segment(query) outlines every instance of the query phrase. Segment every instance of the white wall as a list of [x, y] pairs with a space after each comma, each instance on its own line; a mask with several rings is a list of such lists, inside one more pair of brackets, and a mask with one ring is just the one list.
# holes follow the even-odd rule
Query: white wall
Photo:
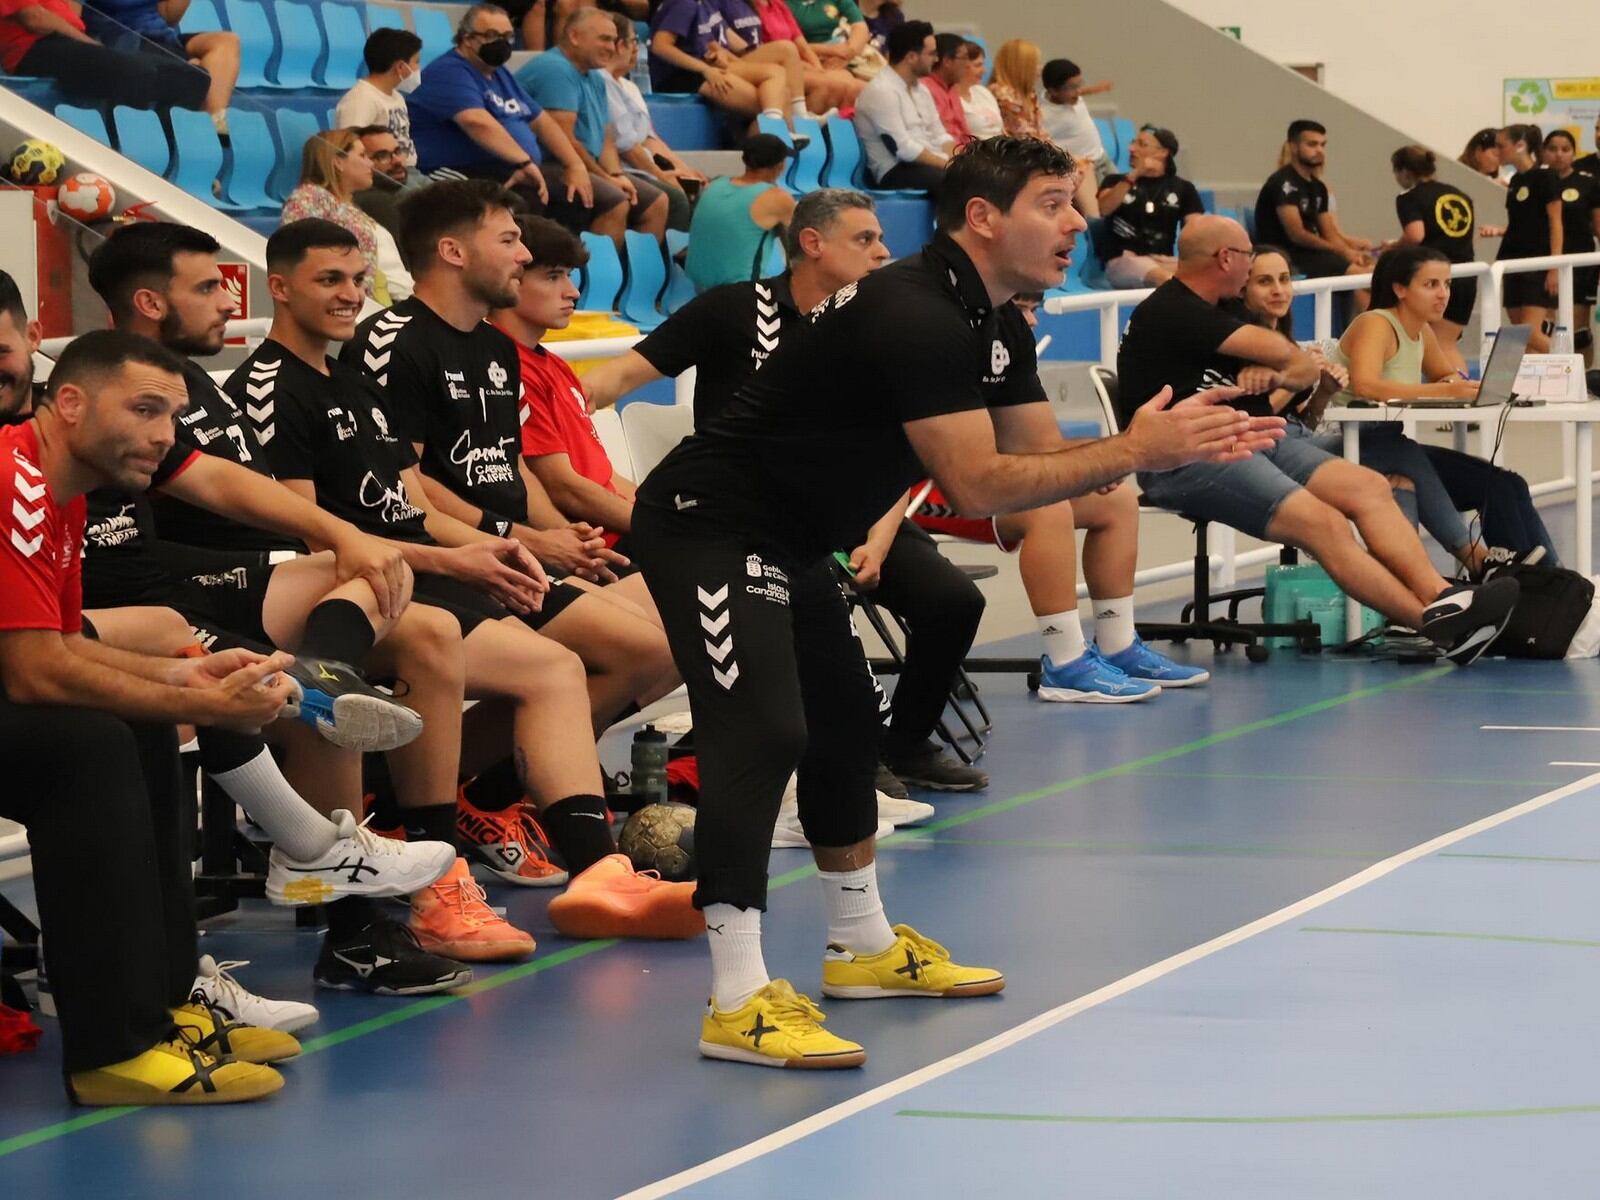
[[[1596, 0], [1544, 0], [1527, 11], [1492, 0], [1444, 3], [1439, 0], [1342, 0], [1336, 5], [1314, 5], [1302, 0], [1171, 0], [1173, 6], [1212, 26], [1240, 26], [1245, 45], [1282, 64], [1324, 63], [1324, 87], [1452, 158], [1476, 129], [1502, 123], [1502, 79], [1600, 76], [1600, 54], [1595, 53]], [[1095, 67], [1085, 60], [1085, 70], [1092, 78]]]

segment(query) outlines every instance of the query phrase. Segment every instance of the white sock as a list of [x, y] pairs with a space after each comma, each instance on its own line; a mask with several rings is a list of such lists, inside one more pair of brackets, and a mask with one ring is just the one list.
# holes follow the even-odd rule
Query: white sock
[[1036, 617], [1044, 644], [1044, 651], [1054, 665], [1063, 666], [1079, 657], [1085, 652], [1086, 644], [1078, 612], [1075, 608], [1065, 612]]
[[263, 748], [257, 756], [238, 768], [212, 774], [211, 778], [269, 834], [281, 852], [299, 863], [315, 859], [328, 852], [339, 836], [337, 827], [311, 807], [290, 785], [267, 749]]
[[885, 917], [876, 879], [875, 862], [849, 872], [818, 871], [829, 913], [828, 940], [857, 954], [867, 956], [882, 953], [894, 944], [895, 936]]
[[797, 118], [804, 118], [809, 116], [804, 97], [803, 96], [792, 99], [790, 105], [791, 114]]
[[742, 1007], [752, 995], [770, 982], [761, 947], [761, 911], [755, 908], [745, 909], [726, 904], [710, 904], [703, 909], [712, 961], [713, 981], [713, 1004], [718, 1011], [729, 1012]]
[[777, 108], [769, 108], [763, 110], [761, 115], [782, 120], [784, 119], [784, 115], [781, 109]]
[[1132, 595], [1126, 597], [1110, 599], [1090, 599], [1095, 621], [1096, 641], [1101, 652], [1107, 655], [1113, 655], [1131, 646], [1135, 636], [1134, 604]]

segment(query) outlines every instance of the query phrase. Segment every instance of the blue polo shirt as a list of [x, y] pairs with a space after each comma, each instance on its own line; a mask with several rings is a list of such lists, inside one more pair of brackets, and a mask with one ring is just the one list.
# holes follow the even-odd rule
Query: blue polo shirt
[[497, 68], [488, 79], [455, 49], [436, 58], [424, 70], [420, 87], [406, 97], [419, 167], [425, 173], [442, 167], [463, 168], [503, 162], [499, 157], [482, 148], [455, 123], [455, 116], [464, 111], [483, 108], [496, 118], [534, 163], [543, 160], [539, 143], [528, 123], [543, 111], [506, 67]]
[[541, 108], [576, 112], [575, 139], [597, 158], [601, 152], [609, 117], [609, 98], [601, 70], [582, 71], [561, 50], [552, 48], [531, 58], [515, 77]]
[[179, 33], [159, 15], [157, 0], [88, 0], [83, 15], [87, 31], [106, 45], [122, 48], [133, 33], [181, 49]]

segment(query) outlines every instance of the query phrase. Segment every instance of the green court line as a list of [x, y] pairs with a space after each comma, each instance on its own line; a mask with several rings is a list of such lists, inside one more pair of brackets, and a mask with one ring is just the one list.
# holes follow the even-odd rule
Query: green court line
[[1564, 863], [1581, 864], [1600, 864], [1600, 858], [1587, 857], [1531, 855], [1479, 853], [1457, 852], [1440, 852], [1436, 857], [1445, 858], [1472, 859], [1496, 861]]
[[[1128, 774], [1363, 699], [1432, 681], [1450, 672], [1453, 668], [1443, 667], [1334, 696], [1187, 742], [1124, 764], [1095, 771], [979, 807], [918, 827], [917, 834], [936, 832], [1030, 805], [1040, 800]], [[490, 990], [618, 944], [618, 938], [580, 943], [465, 986], [453, 992], [430, 997], [304, 1043], [303, 1056], [429, 1013], [468, 997]], [[140, 1106], [112, 1109], [62, 1122], [0, 1141], [0, 1157], [132, 1113], [144, 1111]], [[810, 864], [769, 878], [769, 891], [781, 889], [815, 874], [815, 864]], [[882, 845], [908, 839], [909, 834], [894, 834], [882, 840]]]
[[908, 1109], [896, 1111], [895, 1116], [923, 1118], [980, 1121], [1107, 1125], [1266, 1125], [1430, 1121], [1515, 1118], [1600, 1113], [1600, 1104], [1501, 1109], [1472, 1109], [1414, 1112], [1240, 1116], [1206, 1115], [1132, 1115], [1000, 1113]]
[[1357, 786], [1369, 784], [1432, 785], [1467, 786], [1523, 786], [1549, 788], [1560, 786], [1568, 780], [1528, 780], [1514, 779], [1433, 777], [1377, 777], [1258, 772], [1245, 773], [1221, 772], [1146, 771], [1140, 773], [1142, 778], [1239, 780], [1286, 782], [1329, 782]]
[[1356, 934], [1407, 937], [1452, 939], [1600, 948], [1600, 941], [1473, 932], [1348, 927], [1329, 927], [1307, 926], [1298, 931], [1316, 933]]

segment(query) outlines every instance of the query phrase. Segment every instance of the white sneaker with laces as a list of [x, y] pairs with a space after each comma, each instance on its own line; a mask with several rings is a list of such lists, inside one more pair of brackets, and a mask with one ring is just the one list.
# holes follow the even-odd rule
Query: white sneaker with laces
[[894, 827], [913, 826], [926, 822], [935, 816], [936, 810], [932, 804], [912, 799], [899, 799], [880, 791], [877, 794], [877, 810], [880, 823], [887, 821]]
[[348, 811], [338, 810], [331, 816], [341, 835], [327, 853], [314, 860], [296, 862], [275, 847], [270, 854], [266, 893], [270, 902], [287, 907], [328, 903], [347, 896], [396, 897], [409, 896], [433, 884], [450, 870], [456, 859], [456, 849], [447, 843], [430, 841], [404, 842], [376, 835], [367, 828], [370, 818], [358, 825]]
[[217, 963], [211, 955], [202, 955], [199, 960], [199, 971], [191, 992], [191, 1000], [217, 1010], [230, 1020], [287, 1033], [291, 1033], [317, 1021], [320, 1013], [314, 1006], [302, 1002], [273, 1000], [254, 994], [244, 987], [230, 972], [249, 965], [248, 960], [233, 960]]

